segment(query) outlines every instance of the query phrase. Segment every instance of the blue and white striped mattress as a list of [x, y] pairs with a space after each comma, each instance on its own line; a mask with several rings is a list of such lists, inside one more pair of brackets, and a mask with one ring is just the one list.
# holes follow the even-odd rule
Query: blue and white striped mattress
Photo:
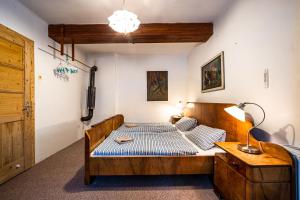
[[137, 127], [131, 127], [129, 128], [124, 125], [123, 125], [117, 129], [118, 131], [127, 132], [154, 132], [158, 133], [167, 132], [174, 132], [178, 129], [175, 126], [170, 123], [133, 123], [137, 125]]
[[[143, 156], [168, 156], [191, 155], [196, 155], [198, 152], [198, 150], [182, 137], [181, 133], [177, 132], [153, 133], [147, 132], [127, 132], [113, 131], [108, 138], [107, 138], [92, 152], [92, 156], [134, 156], [138, 155]], [[121, 144], [119, 144], [113, 140], [120, 136], [129, 136], [135, 139], [132, 142]]]

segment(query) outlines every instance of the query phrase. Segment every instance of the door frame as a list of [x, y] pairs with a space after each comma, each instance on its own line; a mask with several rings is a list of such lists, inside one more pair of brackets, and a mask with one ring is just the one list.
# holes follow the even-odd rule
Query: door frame
[[34, 81], [34, 42], [26, 37], [10, 29], [2, 24], [0, 24], [0, 37], [1, 37], [15, 44], [22, 46], [24, 49], [23, 53], [24, 63], [24, 106], [27, 101], [30, 107], [28, 114], [24, 114], [24, 143], [23, 141], [24, 147], [24, 170], [27, 170], [35, 164], [35, 116]]

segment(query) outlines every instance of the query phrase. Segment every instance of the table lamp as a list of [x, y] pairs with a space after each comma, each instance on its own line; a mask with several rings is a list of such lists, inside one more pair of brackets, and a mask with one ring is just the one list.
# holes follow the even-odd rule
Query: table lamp
[[225, 108], [224, 110], [231, 115], [237, 119], [241, 121], [245, 122], [246, 119], [245, 114], [244, 107], [245, 109], [246, 105], [254, 105], [258, 107], [262, 110], [263, 114], [263, 118], [261, 122], [254, 126], [248, 131], [247, 136], [247, 143], [245, 144], [239, 144], [238, 146], [238, 150], [239, 150], [246, 153], [253, 154], [260, 154], [260, 150], [257, 148], [249, 144], [249, 135], [251, 130], [257, 127], [262, 124], [265, 119], [265, 112], [263, 108], [259, 105], [255, 103], [245, 102], [235, 106], [233, 106]]
[[179, 101], [176, 106], [178, 110], [179, 114], [179, 116], [183, 117], [184, 115], [184, 111], [183, 111], [185, 107], [185, 105], [181, 102], [183, 101]]

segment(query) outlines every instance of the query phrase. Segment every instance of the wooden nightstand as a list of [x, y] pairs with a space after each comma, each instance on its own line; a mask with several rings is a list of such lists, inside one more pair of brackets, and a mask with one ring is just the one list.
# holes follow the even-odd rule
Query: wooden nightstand
[[282, 160], [277, 158], [272, 155], [265, 153], [259, 155], [247, 154], [238, 150], [237, 149], [237, 142], [219, 142], [215, 144], [227, 152], [225, 153], [219, 153], [215, 155], [214, 172], [214, 183], [216, 192], [222, 197], [229, 200], [262, 200], [266, 199], [271, 200], [289, 200], [292, 198], [291, 191], [291, 164], [287, 161]]
[[178, 115], [174, 115], [172, 116], [171, 117], [171, 123], [174, 124], [182, 118], [183, 117]]

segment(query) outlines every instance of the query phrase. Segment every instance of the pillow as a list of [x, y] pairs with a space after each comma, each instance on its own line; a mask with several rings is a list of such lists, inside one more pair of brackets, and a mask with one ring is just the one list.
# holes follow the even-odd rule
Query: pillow
[[225, 131], [223, 130], [209, 127], [207, 126], [202, 125], [198, 126], [191, 131], [185, 133], [186, 137], [194, 143], [200, 148], [204, 150], [207, 150], [212, 148], [213, 146], [214, 148], [214, 143], [217, 142], [224, 141], [224, 139]]
[[197, 124], [197, 120], [193, 118], [186, 117], [182, 117], [180, 120], [175, 123], [176, 128], [180, 130], [181, 131], [188, 131], [195, 127]]

